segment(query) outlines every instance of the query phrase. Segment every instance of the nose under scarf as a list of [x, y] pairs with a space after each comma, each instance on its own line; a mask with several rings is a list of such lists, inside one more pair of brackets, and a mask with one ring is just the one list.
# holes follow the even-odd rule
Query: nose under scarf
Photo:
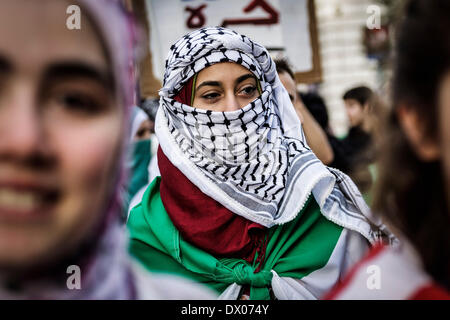
[[[159, 147], [157, 156], [161, 177], [160, 192], [162, 201], [166, 210], [172, 221], [179, 231], [183, 238], [200, 248], [221, 257], [231, 257], [242, 258], [252, 264], [256, 254], [261, 261], [265, 248], [265, 227], [235, 214], [215, 200], [205, 194], [190, 181], [179, 169], [175, 167]], [[195, 79], [194, 75], [173, 99], [184, 104], [191, 104]]]

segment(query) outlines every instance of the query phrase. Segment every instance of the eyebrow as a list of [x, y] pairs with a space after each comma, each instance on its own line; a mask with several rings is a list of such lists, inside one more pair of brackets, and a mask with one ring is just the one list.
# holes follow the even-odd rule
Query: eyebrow
[[82, 78], [90, 79], [95, 81], [101, 84], [105, 89], [112, 90], [114, 89], [114, 83], [112, 74], [108, 72], [102, 70], [98, 67], [94, 65], [84, 62], [72, 61], [67, 62], [62, 62], [50, 65], [47, 69], [44, 74], [44, 81], [51, 81], [59, 79]]
[[220, 87], [221, 85], [221, 83], [217, 81], [205, 81], [201, 83], [196, 89], [197, 92], [201, 87], [206, 86], [216, 86]]
[[[222, 86], [221, 82], [217, 81], [203, 81], [196, 89], [197, 92], [201, 87], [206, 86], [215, 86], [220, 87]], [[256, 79], [255, 80], [255, 81], [257, 80], [254, 74], [248, 73], [249, 74], [245, 74], [239, 77], [235, 80], [235, 85], [236, 85], [250, 78]]]
[[253, 78], [256, 82], [256, 77], [252, 74], [248, 73], [250, 74], [247, 74], [243, 75], [236, 79], [235, 84], [238, 84], [250, 78]]

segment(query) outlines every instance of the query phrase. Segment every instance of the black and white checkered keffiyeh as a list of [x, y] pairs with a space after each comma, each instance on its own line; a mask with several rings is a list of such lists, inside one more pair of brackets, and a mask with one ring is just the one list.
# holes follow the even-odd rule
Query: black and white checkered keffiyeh
[[[376, 240], [379, 229], [367, 218], [373, 218], [361, 195], [349, 178], [339, 171], [325, 167], [308, 147], [301, 125], [287, 92], [279, 80], [274, 63], [266, 49], [246, 37], [226, 28], [210, 27], [195, 31], [183, 37], [172, 46], [167, 60], [163, 87], [160, 91], [160, 106], [156, 119], [156, 133], [163, 151], [170, 161], [193, 183], [206, 194], [237, 214], [268, 227], [278, 224], [283, 224], [294, 219], [312, 192], [321, 208], [323, 214], [331, 220], [343, 226], [358, 230], [371, 241]], [[243, 66], [255, 74], [261, 85], [262, 95], [238, 111], [216, 112], [195, 108], [178, 102], [172, 99], [187, 82], [204, 68], [219, 62], [234, 62]]]

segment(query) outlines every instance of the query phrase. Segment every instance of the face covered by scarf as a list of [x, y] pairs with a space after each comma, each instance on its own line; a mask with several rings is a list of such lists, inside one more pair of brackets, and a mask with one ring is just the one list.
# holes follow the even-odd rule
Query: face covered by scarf
[[[203, 193], [233, 213], [250, 221], [265, 227], [286, 223], [294, 219], [312, 193], [321, 208], [322, 213], [333, 221], [339, 215], [342, 226], [357, 230], [373, 243], [379, 239], [381, 222], [372, 217], [370, 211], [358, 190], [348, 177], [338, 171], [324, 166], [308, 147], [301, 125], [287, 92], [279, 80], [274, 63], [266, 49], [245, 36], [225, 28], [214, 27], [200, 29], [183, 37], [172, 46], [167, 60], [163, 87], [160, 91], [160, 107], [156, 118], [155, 129], [161, 148], [162, 158], [167, 157], [171, 165], [175, 168]], [[254, 74], [261, 85], [262, 93], [259, 97], [239, 110], [228, 112], [219, 112], [200, 109], [190, 106], [187, 86], [192, 86], [192, 77], [211, 65], [222, 62], [232, 62], [242, 65]], [[164, 169], [160, 165], [161, 177], [164, 182]]]
[[[26, 279], [14, 280], [14, 288], [4, 284], [12, 282], [0, 276], [0, 299], [132, 299], [135, 295], [135, 290], [127, 248], [127, 237], [124, 227], [121, 223], [122, 201], [121, 187], [126, 179], [125, 160], [124, 152], [128, 137], [124, 134], [118, 142], [120, 153], [110, 155], [118, 158], [114, 162], [114, 173], [103, 201], [101, 212], [91, 212], [91, 214], [99, 217], [93, 231], [88, 234], [88, 238], [82, 239], [75, 252], [67, 252], [61, 261], [55, 261], [45, 270], [32, 270], [27, 274]], [[119, 1], [111, 0], [77, 0], [72, 3], [80, 6], [83, 19], [89, 19], [90, 23], [95, 25], [99, 38], [107, 53], [110, 71], [114, 82], [114, 89], [115, 101], [119, 107], [125, 133], [128, 125], [127, 117], [132, 103], [134, 89], [131, 70], [133, 55], [133, 25]], [[77, 269], [80, 273], [80, 287], [73, 289], [69, 288], [70, 276], [75, 280]], [[69, 264], [79, 268], [68, 269]]]
[[142, 124], [149, 119], [146, 113], [140, 108], [135, 105], [132, 109], [132, 115], [129, 152], [128, 166], [130, 175], [128, 188], [127, 205], [141, 188], [148, 184], [148, 168], [151, 157], [151, 142], [150, 138], [146, 139], [136, 139], [136, 136]]

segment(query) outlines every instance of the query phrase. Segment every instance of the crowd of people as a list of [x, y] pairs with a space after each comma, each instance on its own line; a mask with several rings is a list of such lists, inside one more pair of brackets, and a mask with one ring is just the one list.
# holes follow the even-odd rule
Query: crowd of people
[[[376, 89], [357, 85], [341, 95], [349, 121], [349, 133], [343, 138], [334, 136], [324, 99], [315, 92], [298, 92], [295, 76], [287, 59], [272, 59], [267, 49], [246, 36], [224, 27], [206, 27], [186, 34], [171, 46], [158, 99], [149, 97], [137, 103], [134, 76], [139, 42], [134, 21], [118, 0], [37, 1], [2, 0], [0, 10], [0, 299], [229, 299], [233, 300], [376, 299], [450, 299], [450, 146], [450, 132], [445, 120], [450, 119], [450, 3], [445, 0], [408, 0], [396, 28], [395, 57], [389, 107], [380, 102]], [[75, 1], [83, 13], [81, 30], [67, 29], [65, 9]], [[376, 266], [380, 272], [374, 286], [368, 286], [368, 267]]]

